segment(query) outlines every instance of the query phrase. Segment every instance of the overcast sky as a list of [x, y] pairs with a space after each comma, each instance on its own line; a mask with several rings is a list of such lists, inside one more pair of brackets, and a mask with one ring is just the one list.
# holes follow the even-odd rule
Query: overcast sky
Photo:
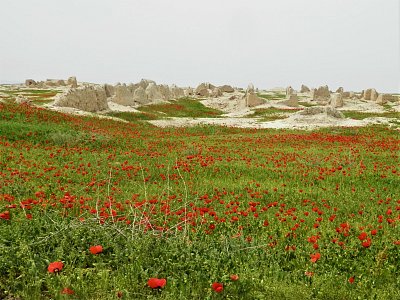
[[153, 79], [158, 83], [177, 84], [181, 86], [194, 86], [204, 81], [216, 84], [230, 84], [245, 88], [250, 81], [260, 88], [292, 85], [296, 90], [303, 83], [312, 87], [327, 84], [332, 89], [342, 86], [347, 90], [359, 90], [375, 86], [380, 92], [400, 92], [400, 41], [399, 0], [228, 0], [58, 0], [1, 0], [0, 21], [0, 82], [22, 82], [27, 78], [42, 80], [49, 78], [66, 78], [74, 74], [81, 81], [101, 83], [136, 82], [143, 78]]

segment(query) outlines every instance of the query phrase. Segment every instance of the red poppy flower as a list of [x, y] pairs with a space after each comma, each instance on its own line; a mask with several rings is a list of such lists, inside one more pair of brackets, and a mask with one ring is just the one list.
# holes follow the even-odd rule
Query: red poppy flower
[[66, 287], [67, 288], [64, 288], [61, 292], [61, 294], [73, 295], [74, 293], [74, 291], [73, 290]]
[[233, 281], [237, 281], [239, 278], [240, 277], [236, 274], [232, 274], [231, 276], [230, 274], [230, 279]]
[[10, 220], [10, 215], [9, 211], [4, 211], [6, 212], [0, 213], [0, 219], [9, 220]]
[[321, 257], [320, 253], [316, 253], [314, 254], [310, 254], [310, 261], [314, 263], [318, 261], [320, 258]]
[[362, 232], [358, 237], [360, 241], [363, 241], [367, 239], [367, 233], [366, 232]]
[[351, 276], [348, 280], [350, 284], [353, 284], [355, 279], [354, 276], [352, 278]]
[[212, 288], [215, 292], [220, 293], [223, 291], [223, 284], [221, 283], [215, 282], [212, 284]]
[[48, 272], [53, 273], [57, 273], [61, 271], [64, 265], [63, 264], [61, 261], [56, 261], [58, 262], [53, 262], [49, 264], [48, 268]]
[[369, 248], [371, 245], [371, 239], [370, 238], [366, 238], [368, 239], [362, 242], [362, 246], [365, 248]]
[[91, 253], [95, 255], [101, 253], [102, 253], [103, 249], [104, 248], [100, 245], [95, 245], [97, 246], [91, 246], [89, 249]]
[[148, 281], [148, 286], [153, 289], [159, 288], [163, 288], [166, 284], [166, 279], [150, 278]]
[[318, 239], [318, 236], [312, 236], [307, 238], [308, 242], [312, 243], [316, 243]]

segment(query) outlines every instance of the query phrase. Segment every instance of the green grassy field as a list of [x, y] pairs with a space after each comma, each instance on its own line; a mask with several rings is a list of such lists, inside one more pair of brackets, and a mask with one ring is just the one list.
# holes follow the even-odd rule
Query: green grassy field
[[182, 98], [177, 100], [171, 100], [167, 103], [147, 105], [138, 107], [139, 112], [110, 112], [106, 114], [109, 116], [116, 117], [130, 122], [152, 120], [169, 118], [174, 117], [186, 117], [197, 118], [201, 117], [212, 118], [219, 117], [224, 113], [218, 110], [206, 107], [197, 100], [192, 98]]
[[391, 118], [400, 119], [400, 112], [394, 111], [386, 111], [382, 113], [361, 112], [357, 111], [342, 111], [345, 116], [346, 117], [354, 119], [361, 120], [367, 118], [376, 117], [380, 117]]
[[286, 97], [285, 93], [277, 92], [271, 92], [267, 94], [257, 93], [257, 96], [267, 100], [284, 100]]
[[[221, 112], [206, 110], [196, 115], [179, 102], [173, 104], [142, 108], [139, 114], [117, 113], [113, 115], [130, 122], [67, 115], [29, 106], [0, 103], [0, 299], [313, 299], [400, 299], [400, 191], [399, 132], [380, 126], [360, 128], [330, 128], [317, 131], [269, 130], [242, 129], [212, 126], [172, 129], [161, 129], [148, 124], [145, 120], [167, 116], [218, 116]], [[149, 286], [149, 278], [165, 279], [158, 289]], [[101, 245], [102, 250], [93, 254], [90, 247]], [[264, 110], [259, 115], [269, 115]]]

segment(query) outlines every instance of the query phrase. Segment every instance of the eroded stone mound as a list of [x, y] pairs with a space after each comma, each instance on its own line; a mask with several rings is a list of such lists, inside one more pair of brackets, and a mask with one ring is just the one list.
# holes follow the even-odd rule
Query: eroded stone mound
[[343, 100], [342, 93], [336, 92], [338, 93], [333, 93], [330, 98], [330, 105], [335, 108], [343, 107], [344, 103]]
[[154, 83], [150, 83], [147, 87], [145, 91], [147, 96], [147, 98], [149, 101], [150, 102], [159, 102], [164, 100], [163, 94], [161, 92], [160, 88]]
[[310, 92], [310, 90], [307, 86], [303, 85], [302, 84], [300, 91], [300, 93], [303, 93]]
[[301, 115], [309, 116], [321, 114], [326, 114], [326, 115], [334, 118], [338, 118], [340, 119], [344, 118], [344, 116], [341, 112], [334, 108], [329, 106], [325, 107], [317, 106], [313, 107], [310, 107], [306, 108], [300, 112], [298, 113]]
[[295, 93], [294, 89], [290, 86], [289, 85], [286, 89], [286, 97], [290, 97], [289, 96]]
[[194, 95], [194, 91], [193, 88], [189, 87], [190, 88], [184, 89], [184, 96], [189, 97], [189, 96], [193, 96]]
[[[185, 97], [185, 91], [184, 89], [179, 87], [175, 85], [172, 85], [169, 89], [170, 93], [170, 97], [174, 99], [178, 99], [184, 97]], [[169, 99], [168, 97], [167, 101]], [[166, 87], [168, 87], [167, 85]]]
[[212, 91], [212, 97], [217, 98], [222, 96], [223, 94], [223, 92], [218, 88], [214, 88]]
[[77, 80], [75, 76], [70, 76], [72, 77], [69, 77], [67, 81], [67, 85], [71, 86], [73, 88], [79, 87], [78, 86]]
[[134, 91], [134, 95], [133, 97], [135, 102], [137, 102], [141, 104], [145, 104], [149, 102], [148, 101], [145, 89], [141, 86], [140, 86]]
[[243, 97], [245, 104], [246, 107], [252, 107], [260, 105], [264, 103], [264, 101], [262, 98], [258, 97], [256, 93], [255, 92], [254, 85], [251, 83], [250, 83], [247, 88], [245, 95]]
[[379, 93], [374, 88], [370, 88], [370, 89], [363, 90], [361, 94], [361, 98], [365, 100], [374, 101], [376, 101], [379, 95]]
[[202, 84], [198, 85], [194, 92], [196, 94], [194, 95], [204, 96], [208, 97], [211, 93], [211, 91], [216, 87], [210, 83], [200, 83]]
[[[121, 105], [129, 106], [144, 105], [142, 104], [157, 103], [163, 101], [167, 101], [173, 99], [177, 99], [181, 98], [185, 96], [185, 90], [175, 85], [170, 86], [166, 85], [157, 85], [155, 81], [143, 79], [138, 83], [128, 85], [119, 83], [114, 86], [110, 85], [105, 85], [106, 94], [110, 101], [114, 102]], [[189, 91], [190, 94], [193, 94], [193, 91]]]
[[338, 93], [342, 94], [344, 92], [344, 88], [343, 87], [339, 87], [336, 91], [336, 93]]
[[395, 102], [396, 98], [393, 95], [389, 94], [379, 94], [379, 95], [376, 100], [376, 103], [379, 104], [386, 104], [388, 102]]
[[288, 95], [286, 100], [278, 102], [280, 104], [292, 107], [297, 107], [299, 106], [298, 102], [298, 98], [297, 94], [293, 93]]
[[37, 84], [37, 82], [35, 80], [31, 79], [26, 79], [25, 82], [25, 86], [29, 87], [34, 86], [38, 85]]
[[40, 81], [36, 82], [35, 80], [31, 79], [27, 79], [25, 82], [25, 86], [39, 88], [57, 87], [61, 87], [68, 86], [74, 88], [78, 87], [78, 83], [76, 78], [77, 77], [73, 76], [67, 79], [67, 81], [66, 81], [62, 79], [48, 79], [45, 81]]
[[220, 86], [219, 88], [221, 91], [222, 92], [228, 93], [232, 93], [234, 92], [234, 88], [232, 86], [228, 85], [222, 85], [224, 86]]
[[[134, 89], [130, 86], [126, 86], [125, 84], [123, 85], [116, 85], [113, 89], [113, 96], [112, 101], [118, 104], [124, 105], [126, 106], [130, 106], [135, 104], [134, 97]], [[109, 94], [110, 88], [105, 87], [106, 95]]]
[[330, 97], [330, 93], [329, 89], [327, 85], [323, 86], [321, 86], [317, 89], [313, 89], [312, 94], [312, 99], [318, 101], [328, 101]]
[[65, 94], [57, 95], [53, 106], [66, 107], [70, 107], [90, 112], [103, 111], [109, 109], [107, 101], [106, 91], [104, 86], [86, 86], [68, 90]]

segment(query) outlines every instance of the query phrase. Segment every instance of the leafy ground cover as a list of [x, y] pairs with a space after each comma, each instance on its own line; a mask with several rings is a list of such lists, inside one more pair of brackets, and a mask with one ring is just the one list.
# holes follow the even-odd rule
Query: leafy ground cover
[[139, 112], [108, 112], [107, 115], [119, 118], [129, 122], [142, 121], [161, 119], [172, 117], [190, 117], [195, 118], [204, 117], [208, 118], [219, 117], [224, 113], [221, 111], [204, 106], [201, 102], [196, 99], [190, 98], [181, 98], [177, 100], [170, 100], [168, 103], [154, 104], [138, 107]]
[[381, 113], [373, 112], [348, 111], [342, 111], [342, 112], [345, 116], [346, 117], [359, 120], [366, 119], [364, 118], [379, 117], [392, 118], [399, 119], [400, 117], [400, 112], [398, 112], [393, 110], [389, 110]]
[[271, 92], [267, 94], [257, 93], [257, 95], [258, 97], [263, 98], [269, 100], [282, 100], [286, 98], [286, 97], [285, 93], [275, 92]]
[[170, 100], [169, 103], [155, 104], [150, 105], [142, 106], [138, 108], [141, 112], [149, 114], [153, 114], [159, 117], [209, 117], [219, 117], [224, 112], [211, 108], [205, 106], [196, 99], [188, 98], [181, 98], [177, 100]]
[[302, 109], [298, 109], [296, 108], [290, 109], [280, 108], [268, 107], [270, 108], [255, 109], [253, 114], [247, 116], [252, 117], [254, 117], [259, 118], [260, 122], [271, 121], [277, 120], [280, 119], [284, 119], [288, 117], [291, 113], [294, 113]]
[[0, 103], [0, 298], [17, 299], [327, 299], [400, 299], [400, 229], [399, 132], [381, 127], [323, 129], [315, 132], [242, 129], [210, 126], [172, 129], [160, 129], [135, 119], [127, 123], [110, 120], [67, 115], [29, 106]]

